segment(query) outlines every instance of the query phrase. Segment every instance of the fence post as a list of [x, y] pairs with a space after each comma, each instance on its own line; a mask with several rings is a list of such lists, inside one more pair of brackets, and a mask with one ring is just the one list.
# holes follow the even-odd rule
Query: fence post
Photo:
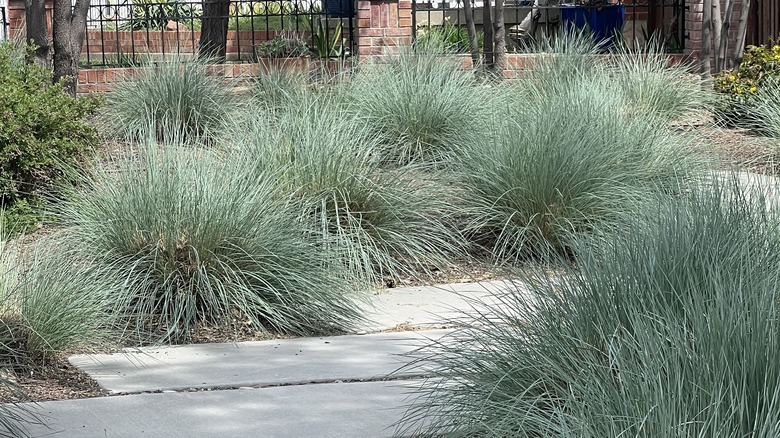
[[396, 52], [399, 46], [410, 44], [412, 36], [412, 0], [357, 0], [357, 52], [360, 59], [364, 60], [390, 53]]

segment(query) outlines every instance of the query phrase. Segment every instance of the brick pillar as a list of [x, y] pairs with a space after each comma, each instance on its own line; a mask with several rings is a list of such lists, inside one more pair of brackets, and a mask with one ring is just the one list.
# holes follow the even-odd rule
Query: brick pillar
[[[13, 37], [18, 36], [24, 37], [26, 25], [25, 0], [8, 0], [7, 5], [7, 17], [9, 24], [9, 36]], [[45, 4], [47, 23], [49, 35], [51, 36], [52, 30], [53, 0], [46, 0]]]
[[685, 30], [687, 34], [685, 45], [685, 54], [698, 59], [701, 47], [702, 37], [703, 7], [703, 0], [687, 0], [688, 9], [685, 13]]
[[[688, 9], [685, 15], [685, 24], [688, 37], [686, 41], [685, 53], [697, 58], [700, 52], [702, 39], [703, 11], [703, 0], [687, 0]], [[738, 31], [742, 0], [735, 0], [734, 8], [730, 20], [730, 28], [728, 33], [729, 43], [728, 53], [730, 55], [736, 42], [736, 35]], [[725, 2], [721, 0], [721, 13], [725, 15]], [[716, 48], [713, 48], [714, 55]]]
[[376, 56], [397, 51], [398, 46], [411, 43], [412, 33], [412, 5], [411, 0], [358, 0], [357, 21], [357, 52], [359, 57], [364, 60]]

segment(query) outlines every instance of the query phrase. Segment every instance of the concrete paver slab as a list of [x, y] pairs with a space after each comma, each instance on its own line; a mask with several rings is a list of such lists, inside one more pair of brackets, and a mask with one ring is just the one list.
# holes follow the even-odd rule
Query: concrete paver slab
[[420, 381], [343, 383], [291, 386], [270, 388], [132, 395], [66, 401], [46, 402], [31, 406], [43, 415], [48, 426], [29, 426], [32, 437], [87, 438], [134, 438], [147, 436], [158, 438], [204, 437], [257, 438], [299, 438], [304, 437], [333, 438], [377, 438], [393, 436], [393, 424], [401, 418], [409, 394]]
[[232, 344], [202, 344], [166, 347], [134, 349], [125, 353], [72, 356], [69, 360], [74, 366], [86, 372], [104, 388], [115, 393], [132, 393], [161, 390], [176, 390], [188, 388], [209, 388], [255, 386], [269, 386], [343, 380], [373, 380], [386, 377], [410, 360], [402, 355], [424, 344], [427, 339], [438, 339], [450, 330], [432, 330], [421, 332], [406, 332], [312, 338], [285, 339], [266, 341], [244, 342]]
[[475, 313], [475, 307], [480, 312], [490, 314], [491, 308], [500, 305], [493, 295], [514, 291], [523, 291], [523, 285], [507, 280], [496, 281], [387, 289], [378, 292], [372, 299], [373, 306], [365, 309], [367, 319], [371, 322], [364, 328], [366, 332], [382, 331], [403, 324], [409, 324], [415, 326], [439, 326], [460, 322], [468, 322]]

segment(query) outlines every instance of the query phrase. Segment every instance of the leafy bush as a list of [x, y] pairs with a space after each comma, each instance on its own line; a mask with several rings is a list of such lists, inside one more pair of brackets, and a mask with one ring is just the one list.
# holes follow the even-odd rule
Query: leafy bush
[[756, 93], [770, 80], [780, 80], [780, 45], [775, 45], [770, 48], [765, 46], [748, 46], [743, 56], [742, 62], [736, 71], [726, 71], [719, 74], [715, 79], [714, 90], [722, 95], [723, 99], [719, 106], [717, 114], [722, 122], [732, 125], [763, 128], [763, 121], [754, 112]]
[[492, 135], [473, 142], [460, 150], [455, 167], [460, 179], [466, 186], [466, 213], [473, 219], [466, 230], [474, 241], [487, 247], [499, 262], [570, 253], [568, 240], [573, 236], [609, 227], [620, 214], [632, 211], [636, 203], [656, 190], [676, 191], [681, 182], [693, 176], [698, 164], [684, 137], [665, 127], [665, 121], [649, 114], [637, 118], [631, 112], [632, 102], [611, 88], [613, 80], [597, 74], [579, 74], [573, 79], [567, 68], [561, 68], [563, 73], [532, 77], [529, 83], [519, 84], [515, 93], [522, 105], [515, 104], [501, 111], [508, 115], [507, 120], [494, 123]]
[[[51, 85], [51, 73], [41, 67], [24, 63], [24, 51], [10, 43], [0, 43], [0, 207], [11, 208], [18, 204], [17, 213], [24, 210], [23, 205], [36, 206], [46, 189], [64, 176], [63, 168], [80, 162], [92, 148], [97, 145], [98, 139], [95, 129], [84, 121], [86, 117], [94, 113], [99, 103], [97, 99], [73, 99], [64, 92], [62, 84]], [[9, 228], [25, 228], [25, 224], [8, 223]], [[25, 221], [30, 215], [23, 215]]]
[[297, 219], [299, 214], [278, 192], [273, 182], [274, 168], [260, 175], [243, 172], [249, 166], [236, 158], [226, 159], [219, 153], [173, 146], [163, 147], [152, 144], [135, 153], [138, 157], [121, 161], [114, 166], [119, 173], [103, 170], [84, 179], [83, 190], [71, 192], [61, 204], [57, 213], [68, 230], [68, 243], [79, 252], [71, 257], [82, 265], [113, 279], [111, 296], [118, 313], [126, 314], [131, 324], [143, 336], [149, 334], [169, 339], [185, 339], [201, 324], [249, 324], [257, 330], [270, 329], [285, 333], [302, 334], [339, 331], [350, 327], [359, 320], [355, 293], [348, 289], [351, 276], [336, 263], [327, 262], [335, 257], [313, 239], [307, 225]]
[[369, 130], [368, 121], [353, 114], [329, 92], [304, 92], [287, 102], [287, 106], [274, 112], [260, 111], [249, 123], [246, 135], [238, 138], [237, 143], [258, 175], [266, 174], [269, 169], [280, 169], [277, 180], [280, 187], [297, 208], [303, 222], [315, 222], [315, 231], [324, 246], [331, 245], [344, 259], [344, 264], [352, 271], [373, 282], [381, 280], [383, 276], [424, 275], [433, 269], [448, 266], [452, 256], [463, 252], [463, 241], [448, 223], [452, 216], [451, 189], [439, 183], [436, 174], [413, 167], [405, 167], [395, 171], [381, 169], [376, 156], [377, 140]]
[[144, 29], [155, 30], [165, 30], [169, 22], [180, 23], [192, 26], [196, 20], [199, 24], [202, 11], [191, 4], [175, 0], [144, 0], [140, 1], [135, 1], [131, 9], [131, 20], [127, 25], [133, 30], [140, 30]]
[[[447, 52], [458, 53], [470, 53], [470, 42], [467, 29], [464, 27], [454, 25], [446, 21], [443, 26], [438, 26], [418, 25], [415, 41], [416, 46], [421, 47], [427, 47], [432, 45], [438, 47], [444, 47]], [[484, 33], [481, 31], [477, 31], [477, 41], [478, 47], [482, 50], [484, 43]]]
[[427, 47], [426, 50], [403, 50], [396, 57], [388, 57], [387, 62], [361, 66], [350, 83], [356, 113], [366, 117], [376, 136], [382, 139], [382, 158], [386, 163], [405, 164], [411, 162], [443, 162], [457, 146], [469, 143], [479, 136], [482, 122], [490, 119], [489, 93], [475, 81], [472, 71], [463, 70], [459, 60], [442, 56], [442, 48]]
[[130, 140], [153, 138], [160, 140], [173, 139], [185, 139], [189, 141], [211, 141], [224, 130], [236, 103], [229, 89], [222, 83], [220, 78], [207, 74], [206, 62], [194, 59], [177, 59], [172, 60], [139, 70], [132, 77], [117, 83], [107, 97], [108, 107], [106, 113], [107, 120], [116, 134]]
[[317, 7], [301, 3], [295, 3], [288, 1], [267, 1], [263, 2], [235, 3], [231, 4], [228, 25], [228, 30], [251, 31], [297, 31], [309, 29], [308, 25], [309, 15], [318, 13]]
[[779, 221], [759, 189], [745, 194], [734, 180], [699, 188], [682, 200], [663, 199], [628, 222], [623, 232], [600, 239], [583, 249], [577, 266], [555, 274], [540, 272], [527, 277], [520, 275], [523, 286], [495, 298], [501, 303], [491, 307], [494, 317], [480, 316], [474, 325], [430, 347], [421, 356], [430, 378], [421, 392], [421, 399], [409, 409], [403, 431], [417, 436], [554, 437], [674, 436], [763, 437], [777, 436], [780, 417], [780, 328], [777, 301], [780, 261]]
[[259, 57], [280, 58], [300, 57], [308, 55], [310, 51], [309, 45], [293, 32], [285, 32], [280, 35], [275, 36], [271, 40], [263, 41], [256, 50], [255, 55]]

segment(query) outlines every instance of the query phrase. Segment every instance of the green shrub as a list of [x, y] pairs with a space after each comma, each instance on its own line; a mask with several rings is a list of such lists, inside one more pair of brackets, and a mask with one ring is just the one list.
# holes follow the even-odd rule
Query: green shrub
[[36, 229], [43, 219], [41, 211], [44, 205], [43, 198], [27, 198], [25, 199], [20, 199], [15, 202], [9, 207], [0, 209], [0, 219], [3, 223], [8, 224], [6, 228], [9, 234], [18, 235], [30, 233]]
[[165, 30], [169, 22], [177, 23], [181, 23], [191, 26], [196, 20], [199, 24], [202, 13], [200, 8], [196, 8], [191, 4], [174, 0], [143, 0], [134, 2], [131, 9], [131, 20], [128, 25], [132, 30], [141, 30], [146, 29], [160, 31]]
[[303, 57], [310, 54], [310, 46], [293, 32], [284, 32], [280, 35], [276, 35], [272, 39], [262, 42], [256, 49], [255, 55], [259, 57], [278, 58]]
[[[418, 47], [428, 47], [432, 45], [438, 47], [443, 47], [447, 52], [456, 53], [470, 53], [470, 42], [467, 29], [464, 27], [457, 26], [445, 21], [444, 26], [418, 26], [414, 44]], [[482, 50], [484, 43], [484, 33], [481, 31], [477, 31], [477, 43], [480, 50]]]
[[[17, 211], [24, 210], [24, 205], [36, 206], [47, 189], [64, 176], [63, 168], [78, 164], [99, 141], [94, 128], [85, 122], [85, 118], [95, 112], [99, 101], [95, 99], [73, 99], [64, 92], [61, 84], [51, 85], [51, 73], [37, 65], [29, 65], [24, 62], [23, 50], [10, 43], [0, 43], [0, 208], [9, 209], [18, 204]], [[23, 223], [19, 224], [9, 223], [8, 227], [19, 229], [27, 226]], [[15, 214], [11, 214], [7, 219], [12, 220]]]
[[368, 120], [354, 115], [329, 92], [299, 94], [276, 112], [258, 112], [250, 123], [245, 135], [238, 138], [237, 143], [258, 175], [268, 174], [269, 169], [279, 169], [277, 180], [280, 187], [298, 209], [303, 222], [315, 222], [315, 231], [323, 245], [329, 245], [342, 255], [346, 267], [372, 282], [380, 281], [383, 276], [426, 275], [434, 269], [450, 265], [452, 256], [463, 253], [463, 240], [449, 223], [452, 218], [452, 189], [441, 183], [438, 174], [411, 165], [397, 170], [382, 170], [376, 157], [377, 140], [369, 129]]
[[571, 237], [610, 226], [618, 216], [635, 208], [635, 204], [657, 190], [674, 192], [685, 179], [693, 177], [698, 164], [684, 137], [665, 127], [665, 121], [649, 114], [637, 117], [629, 110], [634, 106], [620, 93], [610, 89], [614, 80], [596, 74], [578, 73], [577, 79], [570, 77], [566, 67], [560, 77], [554, 74], [532, 78], [535, 84], [521, 84], [515, 93], [522, 99], [505, 110], [508, 119], [494, 123], [491, 134], [461, 149], [455, 168], [466, 189], [466, 212], [472, 219], [466, 230], [472, 240], [487, 247], [499, 262], [569, 253], [568, 241]]
[[770, 80], [780, 80], [780, 45], [775, 45], [771, 47], [761, 46], [748, 46], [743, 56], [742, 62], [736, 71], [725, 71], [716, 76], [714, 86], [715, 91], [720, 94], [722, 98], [716, 113], [721, 122], [732, 125], [763, 129], [763, 120], [754, 111], [757, 103], [755, 99], [756, 93]]
[[662, 200], [630, 219], [622, 232], [599, 239], [582, 250], [578, 265], [554, 274], [541, 272], [520, 278], [517, 288], [496, 298], [501, 303], [490, 307], [495, 317], [480, 316], [476, 323], [422, 352], [430, 379], [421, 391], [421, 399], [410, 408], [402, 431], [416, 436], [545, 437], [687, 436], [750, 437], [778, 436], [780, 420], [780, 324], [777, 289], [780, 264], [780, 221], [758, 190], [743, 194], [734, 180], [707, 187], [697, 187], [685, 200]]
[[350, 275], [337, 263], [328, 263], [334, 257], [312, 237], [308, 225], [297, 220], [299, 213], [278, 192], [273, 182], [274, 168], [263, 174], [243, 172], [249, 166], [234, 157], [226, 159], [219, 153], [176, 146], [164, 147], [152, 144], [134, 153], [138, 157], [116, 163], [118, 173], [104, 170], [86, 178], [80, 191], [73, 191], [59, 205], [58, 216], [67, 229], [70, 246], [79, 251], [73, 258], [86, 267], [114, 279], [111, 295], [118, 312], [128, 316], [131, 326], [144, 336], [153, 335], [176, 340], [184, 339], [202, 324], [249, 324], [257, 330], [269, 329], [285, 333], [302, 334], [340, 331], [350, 327], [360, 319], [355, 294], [349, 287]]
[[106, 119], [116, 134], [129, 140], [153, 138], [164, 140], [184, 139], [188, 141], [211, 141], [224, 132], [236, 102], [230, 90], [222, 83], [220, 78], [208, 74], [206, 62], [195, 59], [177, 59], [172, 60], [139, 70], [131, 77], [116, 84], [114, 88], [107, 96], [107, 104]]
[[424, 50], [403, 49], [397, 56], [390, 56], [382, 63], [362, 65], [350, 82], [350, 86], [355, 107], [354, 111], [367, 119], [376, 136], [382, 139], [383, 147], [381, 151], [382, 158], [386, 163], [403, 164], [422, 161], [438, 163], [447, 160], [453, 149], [462, 144], [467, 144], [479, 136], [481, 125], [491, 118], [489, 96], [486, 90], [477, 83], [472, 72], [463, 69], [458, 59], [443, 57], [441, 48], [428, 47]]

